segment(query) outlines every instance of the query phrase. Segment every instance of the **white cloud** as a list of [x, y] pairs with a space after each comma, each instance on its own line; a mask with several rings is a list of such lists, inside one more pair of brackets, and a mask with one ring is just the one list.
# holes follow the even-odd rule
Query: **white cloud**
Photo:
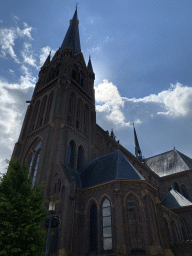
[[92, 47], [91, 50], [93, 52], [99, 51], [100, 49], [100, 47], [98, 46], [94, 47]]
[[0, 146], [1, 144], [0, 151], [0, 172], [5, 172], [6, 170], [7, 164], [5, 163], [5, 159], [8, 158], [10, 159], [12, 151], [13, 151], [14, 143], [17, 141], [19, 134], [26, 109], [25, 100], [21, 99], [25, 94], [26, 96], [28, 91], [26, 90], [30, 88], [35, 86], [36, 77], [35, 79], [29, 71], [29, 70], [26, 66], [22, 65], [21, 68], [23, 74], [20, 78], [18, 83], [9, 83], [4, 79], [0, 77]]
[[3, 23], [2, 19], [1, 21], [0, 19], [0, 23]]
[[138, 98], [140, 99], [132, 98], [133, 99], [124, 98], [128, 101], [131, 101], [135, 103], [141, 102], [142, 103], [155, 103], [159, 105], [159, 111], [155, 114], [161, 115], [174, 116], [176, 117], [181, 116], [185, 116], [189, 114], [191, 114], [192, 104], [192, 88], [187, 86], [183, 86], [182, 84], [178, 83], [175, 85], [171, 84], [171, 88], [168, 89], [161, 92], [157, 94], [152, 94], [143, 98]]
[[103, 83], [99, 84], [98, 87], [95, 87], [95, 93], [96, 101], [99, 103], [104, 103], [101, 105], [97, 105], [95, 109], [99, 112], [105, 112], [107, 120], [112, 122], [116, 125], [123, 127], [130, 126], [130, 122], [126, 123], [124, 115], [121, 109], [124, 105], [124, 102], [118, 91], [117, 87], [112, 83], [107, 81], [108, 80], [103, 80]]
[[22, 56], [24, 60], [24, 62], [28, 64], [37, 68], [36, 61], [36, 60], [33, 55], [33, 51], [30, 50], [31, 46], [31, 44], [24, 42], [24, 48], [22, 52], [21, 53]]
[[8, 70], [12, 73], [13, 73], [15, 72], [11, 69]]
[[19, 37], [26, 37], [30, 39], [31, 40], [33, 39], [31, 35], [32, 27], [26, 27], [25, 25], [25, 27], [23, 30], [18, 27], [14, 28], [15, 27], [9, 28], [11, 29], [4, 28], [0, 30], [0, 39], [1, 57], [6, 57], [7, 54], [11, 56], [15, 61], [16, 63], [20, 63], [20, 62], [14, 50], [15, 42], [15, 40]]
[[56, 50], [50, 50], [52, 49], [48, 46], [42, 48], [41, 49], [40, 53], [41, 51], [40, 55], [39, 59], [40, 57], [40, 65], [41, 67], [44, 63], [50, 52], [51, 51], [51, 55], [54, 56], [54, 55], [56, 51]]
[[19, 62], [19, 60], [18, 60], [16, 55], [13, 49], [13, 47], [15, 44], [14, 42], [17, 37], [16, 32], [15, 34], [15, 29], [1, 29], [0, 32], [0, 43], [2, 56], [6, 57], [6, 54], [9, 54], [18, 64]]

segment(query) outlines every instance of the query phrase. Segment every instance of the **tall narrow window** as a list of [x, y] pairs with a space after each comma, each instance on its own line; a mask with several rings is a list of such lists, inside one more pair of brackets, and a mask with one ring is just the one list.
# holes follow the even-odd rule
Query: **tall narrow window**
[[98, 247], [97, 236], [97, 207], [95, 203], [93, 203], [90, 208], [90, 251], [93, 252], [97, 252]]
[[41, 104], [40, 110], [37, 123], [36, 128], [38, 128], [43, 124], [43, 120], [45, 108], [47, 99], [47, 96], [45, 96], [42, 101]]
[[39, 152], [36, 159], [34, 170], [33, 175], [33, 179], [32, 184], [34, 187], [37, 172], [39, 161], [40, 157], [40, 153], [42, 152]]
[[131, 246], [132, 250], [139, 249], [143, 248], [142, 241], [141, 225], [140, 218], [140, 211], [137, 200], [136, 200], [134, 196], [130, 196], [127, 201], [127, 209], [128, 217], [129, 233], [131, 242]]
[[72, 140], [69, 144], [68, 149], [68, 157], [67, 164], [71, 167], [73, 168], [74, 166], [75, 152], [75, 144]]
[[29, 176], [31, 171], [33, 160], [34, 154], [31, 154], [31, 155], [28, 160], [28, 164], [29, 168], [28, 170]]
[[180, 192], [179, 186], [177, 182], [174, 182], [174, 188], [177, 192], [181, 193]]
[[112, 235], [111, 214], [111, 210], [110, 203], [108, 199], [105, 199], [102, 206], [102, 210], [103, 224], [103, 250], [111, 250], [112, 248]]
[[41, 149], [42, 142], [40, 140], [36, 141], [36, 142], [31, 149], [31, 153], [29, 154], [28, 161], [29, 168], [28, 171], [30, 176], [32, 176], [32, 185], [36, 184], [35, 183], [36, 176], [39, 162], [40, 157]]
[[185, 185], [182, 185], [182, 192], [185, 198], [189, 199], [188, 193]]
[[47, 107], [46, 113], [45, 117], [44, 124], [47, 124], [49, 121], [50, 114], [52, 105], [53, 97], [54, 93], [53, 90], [49, 96]]
[[77, 164], [77, 170], [80, 171], [83, 169], [84, 161], [84, 151], [82, 146], [79, 146], [78, 149]]
[[31, 120], [31, 124], [29, 130], [29, 131], [33, 131], [33, 130], [35, 126], [36, 118], [37, 116], [40, 103], [40, 101], [38, 101], [35, 105], [33, 112], [32, 119]]

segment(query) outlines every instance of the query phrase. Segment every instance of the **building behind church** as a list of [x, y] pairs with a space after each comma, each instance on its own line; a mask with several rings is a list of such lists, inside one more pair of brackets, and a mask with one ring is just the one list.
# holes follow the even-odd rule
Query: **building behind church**
[[[51, 238], [50, 249], [50, 254], [55, 256], [72, 255], [76, 256], [97, 255], [174, 255], [172, 247], [176, 244], [190, 246], [188, 240], [192, 240], [192, 160], [175, 149], [147, 159], [143, 159], [136, 132], [134, 127], [135, 149], [135, 156], [126, 149], [117, 141], [113, 131], [105, 131], [96, 123], [95, 96], [94, 84], [95, 76], [90, 57], [87, 66], [81, 51], [77, 12], [77, 7], [61, 46], [51, 60], [51, 52], [40, 70], [39, 77], [29, 104], [18, 141], [15, 145], [13, 153], [23, 163], [27, 158], [29, 162], [29, 171], [33, 179], [33, 186], [45, 181], [44, 194], [48, 200], [50, 196], [55, 196], [62, 201], [56, 205], [55, 215], [59, 217], [59, 226], [51, 229], [55, 235]], [[185, 254], [184, 250], [180, 253], [179, 248], [175, 255], [192, 255], [192, 253]], [[47, 209], [49, 204], [45, 203]]]

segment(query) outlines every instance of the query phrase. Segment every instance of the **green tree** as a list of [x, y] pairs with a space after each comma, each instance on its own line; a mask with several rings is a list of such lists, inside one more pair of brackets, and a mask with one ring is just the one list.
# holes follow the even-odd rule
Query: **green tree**
[[40, 224], [45, 222], [45, 218], [49, 216], [48, 212], [44, 205], [43, 201], [45, 197], [42, 195], [43, 183], [33, 187], [32, 185], [32, 177], [28, 177], [28, 166], [27, 162], [22, 166], [17, 158], [13, 158], [9, 164], [8, 172], [2, 177], [0, 185], [0, 255], [3, 256], [15, 255], [24, 256], [40, 256], [45, 254], [45, 250], [46, 242], [44, 238], [47, 234]]

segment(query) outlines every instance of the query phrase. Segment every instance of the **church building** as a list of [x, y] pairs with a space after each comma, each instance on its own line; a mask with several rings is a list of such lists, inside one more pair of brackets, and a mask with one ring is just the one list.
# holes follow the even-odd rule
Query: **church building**
[[[117, 141], [113, 131], [109, 132], [102, 129], [96, 122], [95, 99], [94, 81], [95, 75], [91, 60], [85, 61], [80, 44], [79, 25], [77, 7], [61, 46], [51, 60], [51, 52], [40, 70], [38, 79], [31, 100], [26, 102], [29, 104], [18, 141], [15, 145], [13, 155], [18, 157], [23, 164], [26, 158], [29, 162], [29, 172], [33, 179], [33, 186], [45, 181], [44, 194], [48, 200], [52, 196], [56, 196], [60, 201], [56, 206], [55, 214], [59, 219], [59, 225], [51, 228], [54, 234], [51, 238], [49, 251], [50, 255], [58, 256], [71, 255], [77, 256], [100, 255], [164, 255], [168, 256], [180, 255], [179, 250], [175, 253], [172, 247], [176, 244], [181, 245], [192, 238], [192, 160], [175, 149], [147, 159], [143, 159], [136, 132], [134, 127], [135, 151], [135, 156]], [[44, 204], [48, 209], [48, 202]]]

